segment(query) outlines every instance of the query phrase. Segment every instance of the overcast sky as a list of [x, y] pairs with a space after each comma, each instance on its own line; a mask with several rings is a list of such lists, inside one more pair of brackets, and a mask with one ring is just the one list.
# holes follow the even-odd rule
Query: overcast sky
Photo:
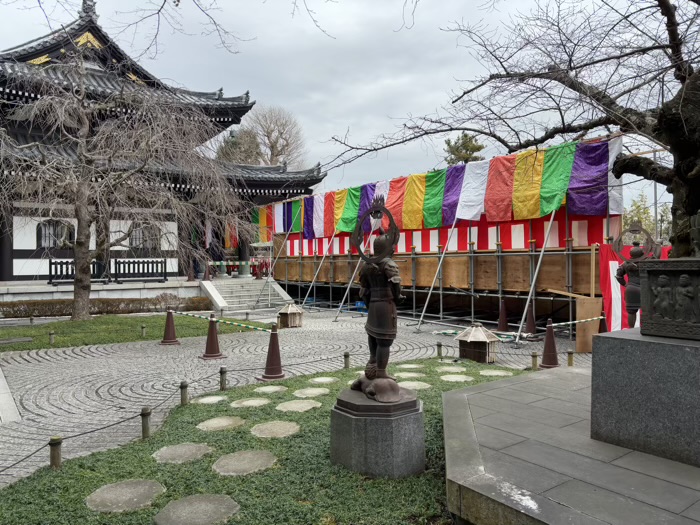
[[[221, 0], [222, 10], [215, 14], [224, 26], [242, 39], [237, 45], [238, 53], [232, 54], [219, 46], [217, 37], [201, 35], [198, 17], [187, 0], [182, 0], [185, 27], [190, 36], [163, 30], [159, 38], [159, 53], [154, 59], [142, 57], [140, 64], [168, 83], [195, 90], [214, 91], [222, 86], [227, 97], [248, 91], [257, 103], [283, 106], [295, 115], [303, 127], [307, 144], [307, 161], [309, 165], [330, 160], [340, 150], [328, 140], [349, 131], [352, 142], [362, 143], [383, 132], [390, 132], [403, 116], [432, 113], [448, 101], [450, 92], [459, 89], [459, 80], [479, 76], [481, 67], [460, 44], [456, 34], [444, 31], [455, 20], [475, 21], [482, 18], [493, 23], [507, 19], [513, 4], [524, 10], [530, 1], [501, 2], [499, 10], [486, 12], [480, 9], [485, 0], [422, 0], [414, 16], [403, 12], [404, 0], [308, 0], [321, 26], [332, 38], [321, 32], [306, 13], [292, 14], [291, 0]], [[417, 142], [361, 160], [331, 172], [319, 189], [329, 190], [426, 171], [444, 165], [443, 137], [430, 144]], [[0, 49], [5, 49], [48, 32], [47, 20], [40, 11], [2, 5], [0, 9]], [[111, 34], [116, 34], [126, 11], [145, 0], [97, 0], [100, 24]], [[142, 49], [150, 26], [145, 25], [134, 39], [124, 34], [116, 39], [127, 51], [135, 53]], [[55, 28], [75, 17], [58, 9], [51, 17]], [[649, 183], [630, 186], [625, 201], [643, 187], [650, 189]], [[24, 6], [33, 4], [33, 0], [24, 0]], [[410, 27], [402, 27], [404, 17]], [[660, 201], [671, 201], [667, 194]]]

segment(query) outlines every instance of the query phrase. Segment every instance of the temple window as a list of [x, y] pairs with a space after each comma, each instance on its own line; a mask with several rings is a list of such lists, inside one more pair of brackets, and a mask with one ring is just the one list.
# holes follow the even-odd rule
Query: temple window
[[60, 248], [64, 247], [68, 244], [74, 243], [75, 239], [75, 229], [73, 225], [62, 221], [50, 219], [42, 222], [38, 224], [36, 229], [37, 245], [38, 248]]

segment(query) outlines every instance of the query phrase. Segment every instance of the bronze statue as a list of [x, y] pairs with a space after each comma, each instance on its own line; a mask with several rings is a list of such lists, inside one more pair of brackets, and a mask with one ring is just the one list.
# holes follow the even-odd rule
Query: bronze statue
[[[397, 303], [402, 300], [399, 268], [391, 258], [398, 240], [398, 232], [390, 213], [383, 205], [383, 199], [375, 199], [372, 205], [359, 221], [352, 239], [365, 263], [360, 273], [360, 296], [368, 306], [368, 314], [365, 329], [368, 335], [370, 358], [365, 368], [364, 375], [354, 382], [351, 389], [360, 390], [370, 398], [383, 402], [396, 402], [401, 398], [400, 389], [394, 378], [390, 377], [387, 372], [391, 346], [397, 334]], [[361, 225], [368, 215], [380, 224], [384, 215], [388, 215], [390, 222], [390, 231], [386, 232], [379, 226], [380, 234], [373, 240], [374, 256], [370, 257], [364, 254], [362, 247], [364, 236]]]
[[[625, 289], [625, 294], [626, 310], [628, 317], [628, 324], [629, 328], [633, 328], [636, 323], [636, 316], [641, 304], [641, 291], [640, 286], [641, 282], [637, 263], [644, 258], [644, 251], [640, 246], [640, 242], [634, 242], [633, 247], [630, 252], [630, 259], [625, 261], [618, 268], [616, 275], [616, 279]], [[623, 278], [627, 274], [627, 281]]]
[[[368, 314], [365, 329], [368, 335], [370, 355], [370, 359], [365, 370], [365, 375], [368, 379], [383, 378], [389, 378], [386, 370], [388, 363], [391, 345], [396, 336], [397, 330], [397, 313], [396, 302], [402, 297], [400, 293], [401, 289], [399, 268], [390, 257], [386, 257], [377, 264], [371, 263], [365, 264], [360, 273], [360, 297], [368, 306]], [[378, 253], [385, 250], [385, 245], [392, 241], [386, 233], [377, 237], [374, 241], [374, 252]], [[392, 255], [394, 250], [392, 245], [391, 249]]]

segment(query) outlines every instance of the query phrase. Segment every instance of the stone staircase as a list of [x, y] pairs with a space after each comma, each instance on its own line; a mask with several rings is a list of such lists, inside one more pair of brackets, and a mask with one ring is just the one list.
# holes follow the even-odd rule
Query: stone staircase
[[278, 308], [294, 301], [273, 279], [267, 280], [263, 279], [259, 280], [254, 279], [232, 278], [230, 279], [215, 279], [211, 281], [202, 281], [201, 285], [204, 292], [211, 300], [217, 312], [237, 312], [271, 307]]

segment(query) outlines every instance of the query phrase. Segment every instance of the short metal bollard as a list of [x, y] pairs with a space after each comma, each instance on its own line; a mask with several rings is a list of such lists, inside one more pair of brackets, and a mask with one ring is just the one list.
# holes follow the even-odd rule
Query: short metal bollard
[[220, 375], [220, 390], [224, 392], [227, 388], [227, 367], [225, 366], [221, 366], [219, 371]]
[[146, 337], [146, 326], [147, 325], [143, 324], [141, 326], [141, 337], [144, 338]]
[[55, 343], [55, 333], [54, 331], [50, 331], [49, 334], [49, 343], [50, 345], [54, 345]]
[[538, 353], [535, 351], [533, 351], [531, 355], [532, 360], [532, 364], [531, 366], [532, 370], [538, 370]]
[[436, 347], [437, 345], [437, 357], [440, 359], [442, 359], [443, 355], [443, 346], [442, 342], [437, 342]]
[[350, 353], [348, 352], [344, 352], [343, 359], [344, 357], [344, 367], [345, 369], [349, 369], [350, 367]]
[[31, 316], [29, 318], [29, 322], [33, 327], [34, 323], [34, 318], [35, 317]]
[[574, 351], [568, 351], [567, 354], [567, 364], [569, 367], [573, 367], [574, 365]]
[[188, 382], [186, 381], [181, 381], [180, 386], [180, 402], [181, 406], [185, 406], [189, 403], [188, 392]]
[[245, 320], [248, 321], [250, 320], [250, 314], [247, 310], [245, 313]]
[[144, 406], [141, 411], [142, 429], [142, 439], [146, 439], [150, 437], [150, 424], [151, 408], [147, 406]]
[[59, 436], [54, 436], [50, 438], [48, 445], [50, 450], [50, 467], [55, 470], [61, 469], [62, 464], [62, 457], [61, 448], [63, 439]]

